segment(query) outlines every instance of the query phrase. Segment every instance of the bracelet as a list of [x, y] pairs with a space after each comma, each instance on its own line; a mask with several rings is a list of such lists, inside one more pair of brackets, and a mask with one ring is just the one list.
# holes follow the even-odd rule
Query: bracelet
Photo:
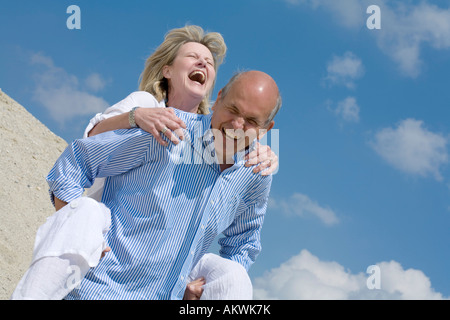
[[138, 126], [135, 121], [135, 110], [139, 107], [133, 107], [129, 113], [129, 124], [131, 128], [135, 128], [138, 127]]

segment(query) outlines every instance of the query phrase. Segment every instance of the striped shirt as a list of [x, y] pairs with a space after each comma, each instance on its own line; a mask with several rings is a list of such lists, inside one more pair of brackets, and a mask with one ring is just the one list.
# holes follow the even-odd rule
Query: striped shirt
[[207, 251], [217, 235], [223, 232], [223, 237], [219, 240], [221, 256], [239, 262], [248, 270], [261, 249], [260, 233], [264, 218], [272, 177], [253, 173], [251, 168], [244, 167], [243, 153], [237, 153], [234, 157], [235, 165], [221, 172], [218, 163], [210, 160], [215, 158], [211, 130], [211, 115], [198, 115], [174, 109], [175, 113], [186, 125], [185, 139], [177, 145], [162, 146], [148, 133], [140, 129], [120, 130], [105, 133], [86, 139], [75, 140], [61, 155], [47, 177], [51, 194], [66, 202], [81, 196], [84, 189], [90, 187], [96, 177], [106, 177], [102, 201], [111, 211], [111, 228], [105, 239], [111, 249], [95, 268], [90, 270], [79, 286], [68, 295], [66, 299], [182, 299], [188, 275], [198, 261]]

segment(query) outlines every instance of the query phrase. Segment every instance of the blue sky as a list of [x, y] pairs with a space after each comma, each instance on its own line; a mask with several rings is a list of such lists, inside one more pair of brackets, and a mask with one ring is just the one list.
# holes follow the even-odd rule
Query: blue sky
[[[449, 298], [450, 192], [449, 142], [450, 138], [450, 10], [448, 1], [349, 0], [345, 1], [310, 0], [194, 1], [18, 1], [0, 1], [0, 88], [24, 106], [55, 133], [68, 141], [79, 138], [91, 117], [136, 90], [145, 59], [162, 41], [167, 30], [188, 24], [197, 24], [208, 30], [222, 33], [228, 46], [227, 57], [218, 72], [215, 95], [237, 69], [257, 69], [267, 72], [277, 81], [283, 97], [283, 106], [276, 118], [275, 129], [279, 130], [279, 149], [280, 169], [274, 177], [270, 202], [262, 235], [263, 250], [250, 272], [255, 287], [255, 298], [307, 299], [312, 298], [348, 299], [359, 298], [396, 299], [421, 298]], [[74, 4], [81, 8], [81, 30], [70, 30], [66, 27], [67, 7]], [[382, 29], [369, 29], [366, 24], [368, 5], [379, 5]], [[367, 280], [379, 275], [380, 287], [368, 289]], [[367, 273], [367, 268], [373, 265], [379, 267], [375, 273]]]

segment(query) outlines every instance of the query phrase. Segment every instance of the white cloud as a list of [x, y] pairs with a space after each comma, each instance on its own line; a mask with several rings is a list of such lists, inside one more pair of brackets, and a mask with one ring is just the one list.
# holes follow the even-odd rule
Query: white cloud
[[338, 102], [337, 108], [334, 111], [335, 114], [343, 120], [347, 122], [359, 122], [360, 119], [359, 116], [360, 109], [356, 101], [356, 98], [352, 97], [348, 97], [342, 101]]
[[107, 82], [106, 80], [101, 77], [102, 76], [97, 73], [91, 73], [85, 80], [85, 84], [87, 87], [89, 89], [94, 92], [97, 92], [101, 90], [106, 86]]
[[398, 65], [399, 69], [404, 75], [414, 78], [420, 74], [423, 63], [421, 57], [421, 48], [425, 45], [429, 45], [435, 49], [450, 49], [450, 8], [444, 9], [426, 1], [413, 5], [410, 1], [406, 4], [401, 1], [392, 1], [378, 0], [347, 0], [343, 1], [325, 0], [287, 0], [288, 3], [298, 5], [307, 5], [313, 9], [322, 8], [329, 12], [339, 25], [355, 30], [360, 30], [365, 27], [365, 22], [369, 16], [366, 12], [367, 6], [375, 4], [381, 8], [381, 30], [367, 30], [370, 35], [374, 36], [381, 51], [392, 59]]
[[443, 135], [434, 133], [429, 131], [423, 127], [423, 122], [412, 119], [407, 119], [400, 122], [396, 128], [385, 128], [376, 133], [375, 140], [371, 144], [374, 150], [386, 161], [391, 165], [396, 168], [407, 173], [416, 174], [424, 177], [429, 175], [433, 176], [440, 181], [443, 179], [440, 173], [440, 167], [448, 163], [449, 159], [446, 147], [448, 141]]
[[382, 20], [383, 26], [379, 33], [376, 33], [378, 44], [382, 51], [391, 57], [398, 65], [401, 71], [406, 75], [414, 78], [420, 74], [423, 63], [420, 54], [422, 46], [427, 44], [436, 49], [450, 49], [450, 9], [441, 9], [435, 5], [424, 2], [413, 6], [399, 3], [396, 9], [391, 8], [386, 5], [382, 5]]
[[302, 250], [298, 255], [294, 256], [276, 268], [266, 272], [262, 277], [256, 278], [253, 282], [255, 299], [295, 299], [302, 300], [321, 299], [325, 300], [390, 299], [398, 300], [403, 299], [409, 300], [416, 299], [444, 299], [441, 293], [435, 292], [428, 277], [422, 271], [414, 269], [404, 270], [398, 262], [394, 261], [377, 263], [379, 270], [379, 288], [369, 289], [367, 283], [372, 274], [368, 274], [365, 270], [355, 275], [336, 262], [322, 261], [307, 250]]
[[348, 88], [355, 88], [355, 80], [361, 78], [364, 73], [364, 68], [361, 60], [356, 55], [351, 52], [347, 52], [342, 56], [334, 56], [327, 66], [327, 71], [328, 73], [325, 79], [328, 82], [332, 84], [337, 84], [346, 86]]
[[[36, 86], [33, 93], [33, 99], [43, 105], [54, 119], [62, 125], [67, 120], [77, 116], [85, 115], [89, 115], [104, 111], [109, 105], [105, 100], [81, 89], [79, 82], [77, 77], [68, 73], [62, 68], [55, 66], [51, 58], [39, 53], [31, 55], [31, 63], [35, 69], [33, 75], [36, 82]], [[85, 85], [92, 90], [94, 89], [98, 90], [103, 88], [104, 82], [100, 76], [94, 74], [88, 77]]]
[[276, 210], [279, 210], [286, 214], [292, 215], [296, 215], [302, 217], [314, 216], [320, 219], [324, 224], [329, 225], [333, 225], [339, 222], [336, 213], [328, 207], [324, 207], [320, 205], [316, 202], [311, 199], [306, 195], [299, 193], [294, 193], [290, 198], [286, 199], [278, 199], [270, 198], [269, 204], [269, 208]]

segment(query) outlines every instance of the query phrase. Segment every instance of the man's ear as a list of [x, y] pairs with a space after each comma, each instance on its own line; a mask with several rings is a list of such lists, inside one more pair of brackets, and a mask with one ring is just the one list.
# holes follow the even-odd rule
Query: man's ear
[[257, 139], [259, 140], [264, 137], [265, 134], [272, 129], [274, 125], [274, 121], [272, 120], [266, 128], [259, 130], [258, 129], [258, 134]]
[[211, 110], [215, 111], [214, 110], [216, 105], [219, 100], [221, 99], [222, 89], [218, 92], [218, 93], [216, 101], [215, 100], [213, 107], [212, 105]]

